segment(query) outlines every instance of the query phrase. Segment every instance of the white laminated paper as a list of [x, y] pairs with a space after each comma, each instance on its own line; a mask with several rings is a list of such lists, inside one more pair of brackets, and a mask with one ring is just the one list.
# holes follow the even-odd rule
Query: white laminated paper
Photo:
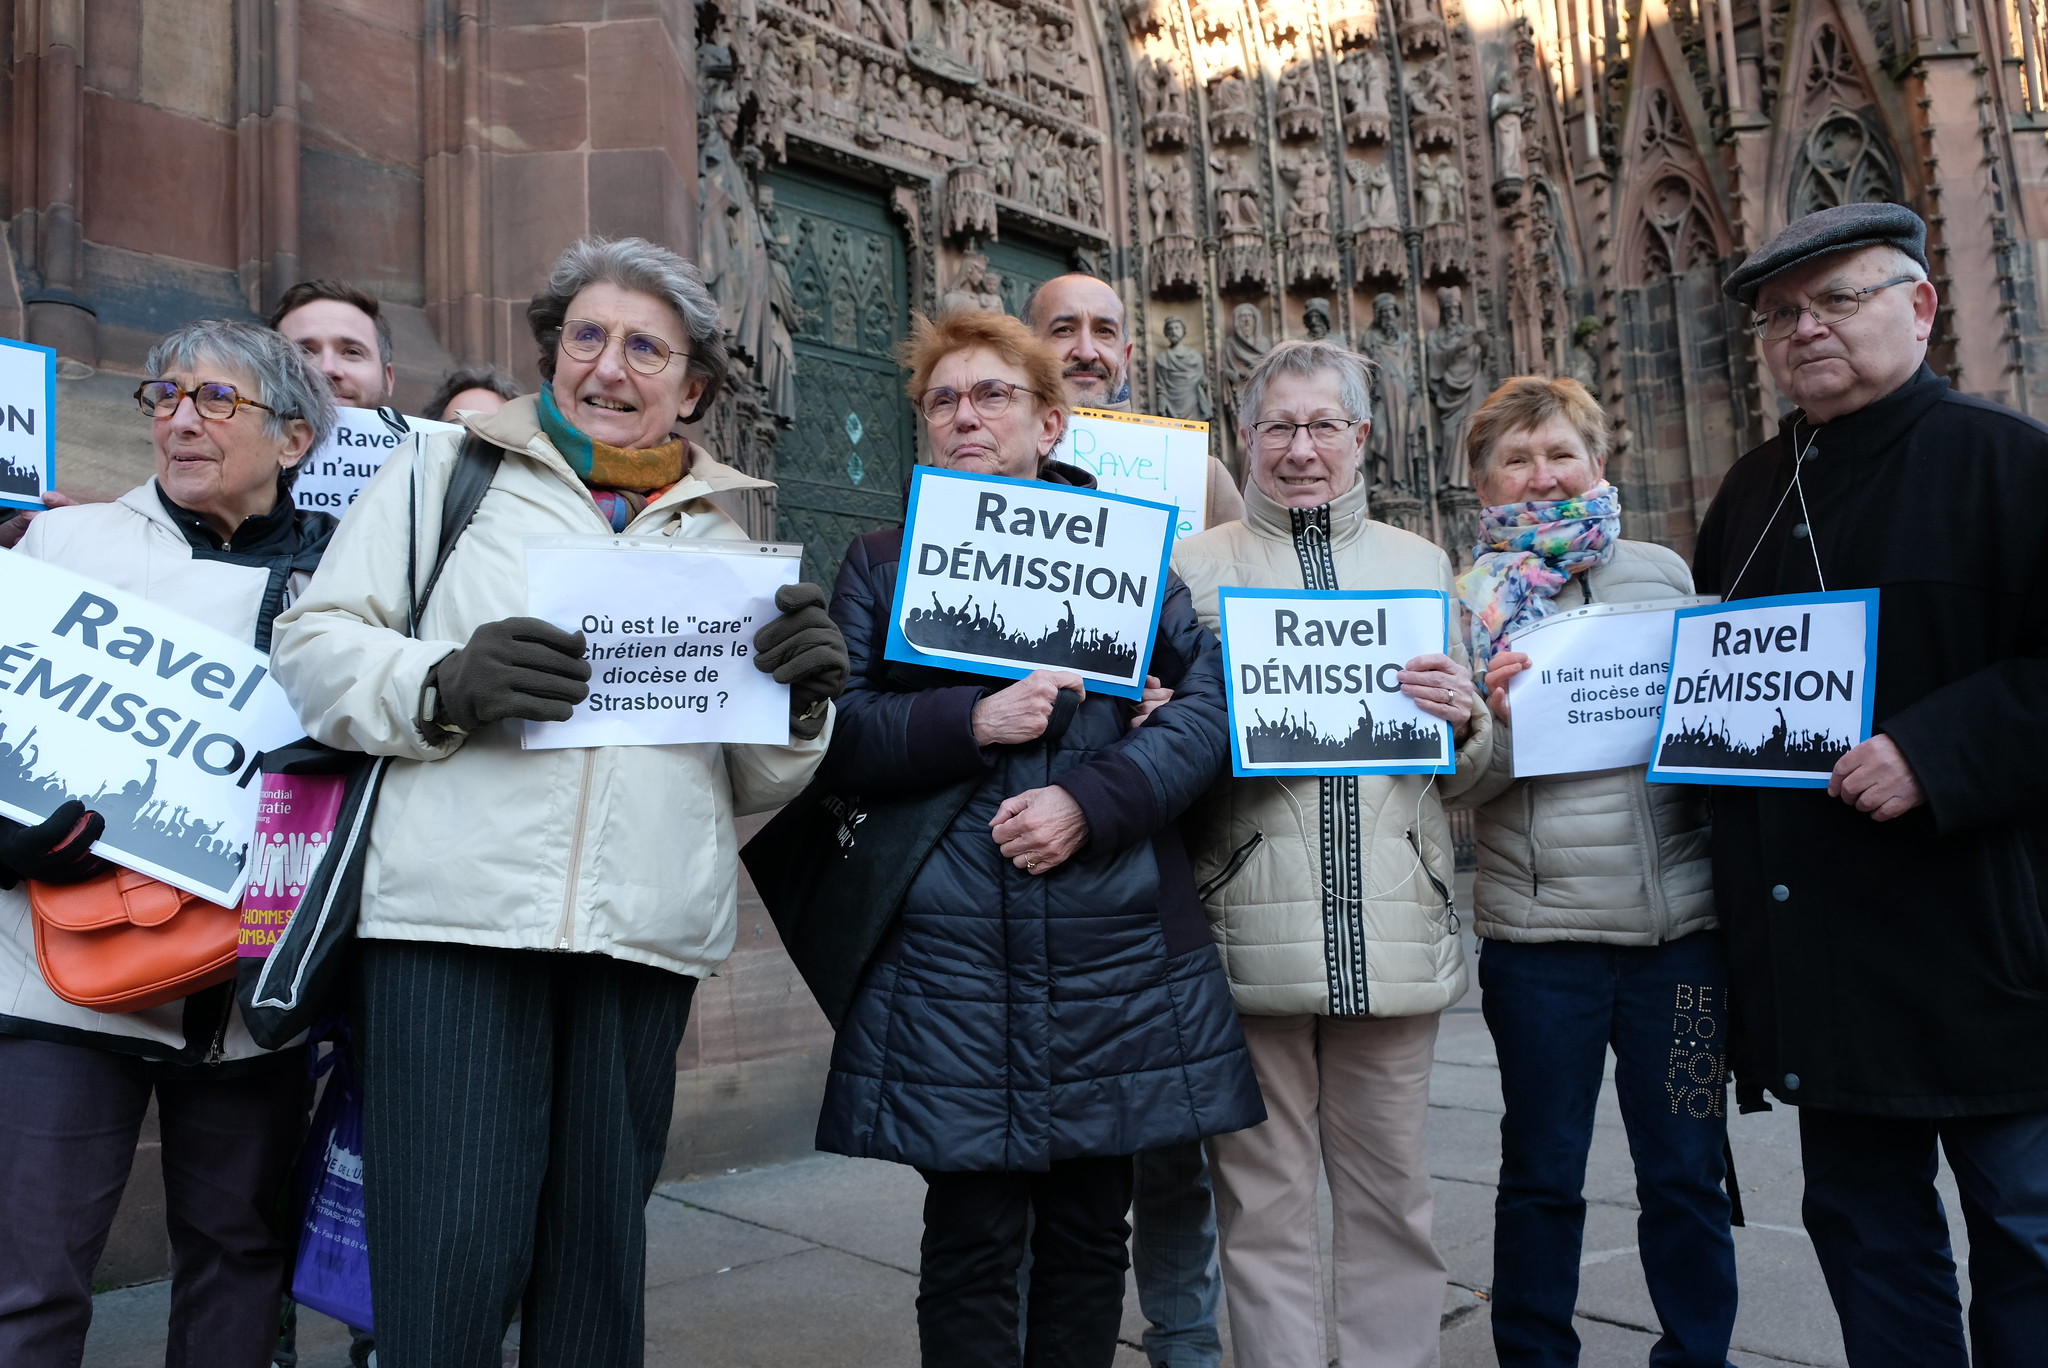
[[1668, 674], [1673, 618], [1678, 609], [1716, 602], [1708, 596], [1640, 603], [1591, 605], [1545, 618], [1513, 635], [1504, 649], [1529, 655], [1531, 666], [1508, 680], [1516, 777], [1589, 772], [1650, 763]]
[[778, 614], [774, 592], [799, 580], [801, 546], [758, 542], [598, 535], [533, 537], [527, 540], [528, 613], [567, 630], [585, 632], [591, 669], [590, 694], [566, 723], [527, 722], [522, 736], [525, 749], [702, 743], [785, 744], [789, 739], [789, 689], [755, 666], [753, 636]]
[[56, 368], [57, 354], [50, 348], [0, 337], [0, 507], [43, 509], [42, 494], [54, 484]]
[[295, 506], [304, 510], [328, 512], [338, 517], [346, 513], [363, 488], [395, 451], [426, 433], [461, 431], [460, 425], [401, 415], [392, 410], [336, 407], [336, 425], [328, 440], [304, 458], [292, 489]]
[[1206, 528], [1209, 461], [1208, 423], [1078, 407], [1071, 413], [1067, 435], [1053, 456], [1092, 473], [1102, 491], [1176, 506], [1175, 540], [1191, 535]]

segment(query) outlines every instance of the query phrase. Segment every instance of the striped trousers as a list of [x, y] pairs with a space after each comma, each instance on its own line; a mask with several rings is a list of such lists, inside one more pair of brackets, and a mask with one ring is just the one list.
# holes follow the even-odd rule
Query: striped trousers
[[645, 1207], [663, 1159], [674, 1096], [675, 1062], [696, 980], [603, 956], [382, 940], [361, 941], [356, 1027], [365, 1102], [364, 1188], [380, 1368], [495, 1368], [513, 1312], [521, 1307], [523, 1368], [638, 1368], [644, 1360]]

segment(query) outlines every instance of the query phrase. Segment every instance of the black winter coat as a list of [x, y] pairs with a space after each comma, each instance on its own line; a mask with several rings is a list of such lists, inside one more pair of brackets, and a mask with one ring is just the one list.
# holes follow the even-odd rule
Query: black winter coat
[[[1794, 419], [1730, 470], [1701, 527], [1694, 573], [1699, 590], [1733, 599], [1819, 590], [1816, 553], [1829, 590], [1881, 590], [1873, 726], [1894, 739], [1924, 788], [1926, 804], [1881, 824], [1821, 790], [1716, 788], [1713, 842], [1718, 909], [1730, 948], [1733, 1028], [1730, 1057], [1746, 1107], [1761, 1105], [1759, 1084], [1787, 1102], [1869, 1114], [1932, 1117], [2011, 1113], [2048, 1109], [2048, 812], [2039, 795], [2048, 769], [2048, 563], [2040, 525], [2048, 504], [2048, 427], [1955, 391], [1925, 368], [1892, 395], [1819, 427]], [[1788, 438], [1807, 449], [1802, 513]]]
[[[1056, 1159], [1124, 1154], [1247, 1127], [1265, 1116], [1219, 958], [1173, 821], [1218, 775], [1228, 755], [1220, 647], [1195, 616], [1185, 587], [1171, 580], [1150, 669], [1176, 693], [1135, 732], [1130, 701], [1091, 692], [1057, 742], [980, 748], [968, 721], [975, 702], [1010, 681], [883, 660], [903, 533], [889, 530], [856, 539], [843, 562], [831, 608], [853, 662], [822, 777], [873, 795], [926, 793], [979, 773], [983, 780], [908, 889], [900, 917], [864, 977], [836, 1040], [816, 1144], [822, 1150], [947, 1170], [1044, 1170]], [[1052, 783], [1066, 788], [1087, 816], [1090, 837], [1073, 858], [1046, 875], [1028, 875], [1000, 854], [989, 823], [1004, 798]]]

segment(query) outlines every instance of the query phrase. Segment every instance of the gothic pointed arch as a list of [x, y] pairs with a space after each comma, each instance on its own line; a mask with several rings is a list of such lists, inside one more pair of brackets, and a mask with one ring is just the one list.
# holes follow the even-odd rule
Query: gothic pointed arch
[[1641, 55], [1632, 83], [1624, 146], [1632, 170], [1621, 198], [1621, 256], [1618, 275], [1623, 288], [1639, 286], [1720, 261], [1730, 253], [1732, 241], [1720, 180], [1697, 134], [1708, 125], [1688, 67], [1677, 57], [1675, 40], [1667, 24], [1645, 22], [1638, 50]]
[[1910, 167], [1898, 153], [1903, 142], [1895, 135], [1900, 111], [1886, 107], [1871, 76], [1877, 49], [1860, 12], [1848, 12], [1834, 0], [1813, 0], [1803, 6], [1788, 40], [1774, 137], [1772, 189], [1767, 207], [1771, 229], [1818, 210], [1859, 202], [1911, 203], [1917, 194]]

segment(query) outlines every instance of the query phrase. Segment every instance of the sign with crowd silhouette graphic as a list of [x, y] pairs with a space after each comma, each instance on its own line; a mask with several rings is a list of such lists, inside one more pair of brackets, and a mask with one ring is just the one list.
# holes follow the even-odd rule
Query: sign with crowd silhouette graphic
[[1234, 773], [1240, 777], [1450, 772], [1455, 762], [1450, 725], [1422, 711], [1401, 691], [1398, 674], [1414, 657], [1447, 650], [1449, 598], [1434, 591], [1313, 591], [1225, 587], [1219, 591], [1219, 618], [1229, 680], [1228, 696]]
[[266, 655], [173, 611], [42, 561], [7, 552], [8, 593], [0, 606], [0, 815], [25, 823], [38, 823], [72, 798], [104, 816], [107, 828], [93, 849], [103, 857], [228, 907], [240, 896], [257, 815], [257, 755], [303, 735], [291, 705], [269, 674]]
[[0, 506], [41, 510], [43, 494], [54, 483], [56, 372], [57, 354], [50, 348], [0, 337]]
[[1668, 691], [1664, 700], [1649, 779], [1654, 782], [1826, 788], [1835, 762], [1871, 733], [1879, 590], [1778, 596], [1679, 610], [1674, 619]]
[[1159, 617], [1176, 514], [1175, 506], [1046, 482], [967, 475], [920, 466], [913, 475], [886, 657], [890, 659], [1015, 679], [1044, 668], [1077, 672], [1092, 690], [1134, 698], [1140, 697]]

